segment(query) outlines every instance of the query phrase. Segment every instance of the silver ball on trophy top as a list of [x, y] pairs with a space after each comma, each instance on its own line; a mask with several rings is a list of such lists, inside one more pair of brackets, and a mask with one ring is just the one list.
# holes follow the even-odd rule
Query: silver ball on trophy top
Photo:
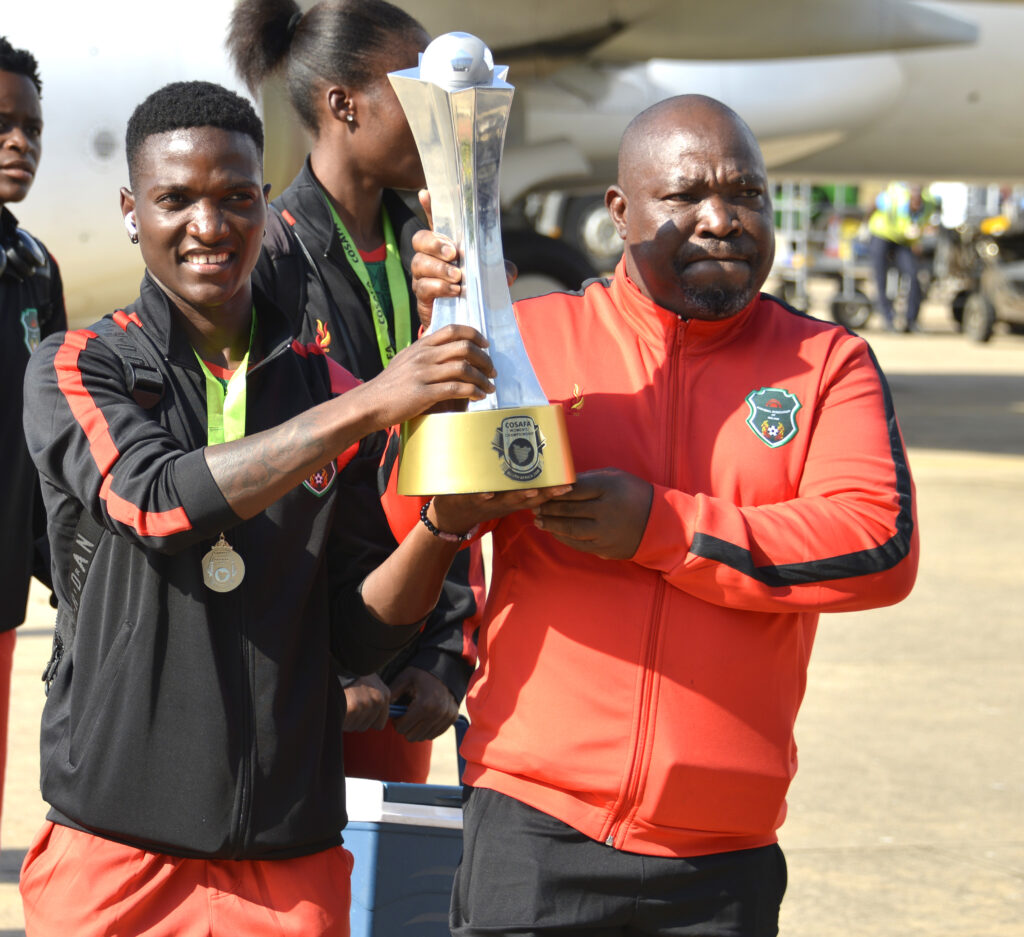
[[431, 42], [421, 56], [419, 64], [419, 77], [448, 90], [455, 90], [470, 86], [490, 84], [494, 77], [494, 66], [492, 53], [485, 43], [477, 37], [464, 32], [454, 32], [440, 36]]

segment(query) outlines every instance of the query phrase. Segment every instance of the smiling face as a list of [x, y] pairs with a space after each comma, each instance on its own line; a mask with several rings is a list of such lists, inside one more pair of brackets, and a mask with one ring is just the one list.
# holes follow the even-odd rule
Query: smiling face
[[41, 154], [42, 115], [39, 95], [31, 79], [21, 74], [0, 70], [0, 204], [21, 201], [27, 194], [34, 180]]
[[200, 126], [148, 136], [136, 156], [132, 174], [134, 192], [122, 189], [122, 214], [134, 211], [142, 255], [148, 270], [180, 310], [195, 322], [197, 316], [214, 322], [234, 315], [247, 316], [251, 303], [250, 277], [260, 252], [267, 211], [262, 185], [261, 157], [256, 143], [245, 133]]
[[762, 156], [749, 130], [730, 113], [705, 99], [682, 98], [651, 111], [652, 116], [628, 129], [620, 156], [619, 184], [610, 188], [605, 201], [619, 233], [626, 243], [626, 272], [649, 299], [685, 318], [722, 319], [738, 313], [754, 298], [769, 274], [774, 256], [774, 229], [771, 203]]

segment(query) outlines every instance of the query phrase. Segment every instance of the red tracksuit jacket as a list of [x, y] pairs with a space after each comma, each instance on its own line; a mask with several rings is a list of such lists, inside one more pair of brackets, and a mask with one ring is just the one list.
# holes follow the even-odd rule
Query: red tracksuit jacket
[[[506, 517], [493, 530], [493, 571], [480, 639], [480, 664], [467, 695], [471, 727], [463, 745], [466, 782], [515, 797], [618, 849], [653, 855], [690, 856], [770, 844], [785, 816], [785, 794], [798, 764], [793, 732], [819, 613], [895, 604], [910, 592], [918, 565], [913, 483], [886, 383], [865, 341], [840, 327], [797, 313], [765, 294], [725, 322], [684, 321], [643, 297], [620, 266], [614, 281], [592, 281], [581, 294], [557, 293], [518, 303], [516, 310], [525, 345], [549, 400], [564, 405], [577, 472], [613, 465], [654, 483], [653, 502], [644, 537], [631, 561], [611, 561], [574, 551], [533, 526], [529, 511]], [[395, 529], [412, 526], [417, 506], [390, 493], [387, 500]]]

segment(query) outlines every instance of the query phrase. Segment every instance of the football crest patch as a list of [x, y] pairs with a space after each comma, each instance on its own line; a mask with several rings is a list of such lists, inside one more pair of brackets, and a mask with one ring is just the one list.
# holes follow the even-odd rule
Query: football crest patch
[[502, 472], [509, 478], [518, 482], [530, 481], [538, 477], [543, 469], [542, 454], [546, 441], [538, 425], [532, 417], [524, 415], [503, 418], [492, 441], [492, 448], [502, 457]]
[[41, 339], [41, 330], [38, 315], [38, 310], [32, 306], [22, 311], [20, 319], [25, 333], [24, 338], [26, 346], [31, 354], [39, 347]]
[[745, 399], [750, 411], [746, 423], [760, 440], [771, 448], [777, 448], [791, 441], [798, 431], [796, 416], [802, 405], [795, 395], [784, 389], [763, 387], [747, 395]]
[[315, 472], [307, 479], [303, 481], [303, 485], [315, 495], [321, 498], [329, 490], [337, 474], [337, 469], [336, 462], [332, 460], [319, 470]]

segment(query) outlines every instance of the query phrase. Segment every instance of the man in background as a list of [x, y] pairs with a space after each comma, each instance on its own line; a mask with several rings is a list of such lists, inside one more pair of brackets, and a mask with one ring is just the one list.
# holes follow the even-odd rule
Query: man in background
[[871, 237], [869, 253], [876, 293], [876, 306], [884, 321], [886, 331], [896, 331], [897, 326], [892, 301], [888, 293], [888, 271], [894, 267], [907, 282], [906, 314], [901, 326], [901, 332], [917, 331], [917, 320], [923, 294], [918, 276], [922, 237], [938, 207], [937, 202], [919, 186], [894, 181], [877, 197], [875, 209], [867, 222]]
[[32, 186], [40, 160], [43, 123], [40, 99], [42, 86], [36, 59], [29, 51], [14, 48], [6, 38], [0, 36], [0, 330], [0, 390], [4, 400], [0, 412], [0, 493], [5, 530], [0, 549], [0, 768], [0, 805], [2, 800], [6, 761], [10, 683], [17, 627], [24, 621], [30, 580], [33, 574], [49, 584], [49, 552], [46, 546], [45, 516], [39, 491], [37, 474], [28, 453], [22, 426], [22, 384], [27, 361], [44, 336], [66, 329], [66, 316], [59, 269], [44, 247], [19, 225], [7, 205], [23, 201]]

